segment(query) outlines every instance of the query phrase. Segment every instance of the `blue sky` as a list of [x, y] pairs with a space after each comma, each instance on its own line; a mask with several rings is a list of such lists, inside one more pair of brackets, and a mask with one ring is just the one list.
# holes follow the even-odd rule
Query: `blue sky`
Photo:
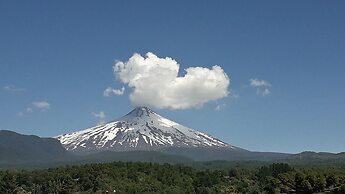
[[[53, 136], [95, 125], [98, 121], [92, 113], [105, 112], [107, 122], [123, 115], [133, 108], [128, 97], [132, 89], [114, 77], [113, 66], [116, 60], [126, 61], [135, 53], [144, 54], [151, 52], [160, 57], [173, 57], [180, 65], [180, 77], [185, 74], [184, 69], [197, 66], [210, 68], [214, 65], [220, 65], [232, 81], [228, 89], [232, 92], [228, 97], [206, 103], [202, 108], [194, 108], [182, 110], [154, 109], [162, 115], [182, 124], [206, 132], [234, 145], [251, 150], [264, 151], [297, 152], [307, 150], [336, 152], [345, 151], [345, 86], [345, 1], [339, 1], [207, 1], [172, 1], [168, 2], [154, 1], [0, 1], [0, 129], [9, 129], [22, 133], [43, 136]], [[250, 79], [265, 80], [271, 93], [265, 96], [250, 85]], [[102, 96], [106, 87], [119, 88], [126, 86], [124, 95], [108, 97]], [[215, 110], [219, 104], [221, 110]]]

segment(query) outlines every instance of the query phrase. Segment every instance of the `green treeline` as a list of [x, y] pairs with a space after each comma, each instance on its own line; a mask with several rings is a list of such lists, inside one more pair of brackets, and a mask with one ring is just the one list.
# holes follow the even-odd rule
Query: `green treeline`
[[13, 193], [110, 193], [115, 191], [118, 193], [174, 193], [178, 194], [183, 193], [195, 193], [199, 194], [208, 193], [297, 193], [315, 193], [320, 192], [345, 193], [345, 174], [343, 170], [317, 167], [299, 168], [295, 169], [287, 164], [277, 163], [256, 168], [233, 168], [218, 170], [198, 170], [191, 167], [178, 165], [145, 163], [138, 162], [136, 163], [115, 162], [106, 164], [91, 164], [76, 166], [69, 166], [42, 170], [26, 171], [0, 171], [0, 194]]

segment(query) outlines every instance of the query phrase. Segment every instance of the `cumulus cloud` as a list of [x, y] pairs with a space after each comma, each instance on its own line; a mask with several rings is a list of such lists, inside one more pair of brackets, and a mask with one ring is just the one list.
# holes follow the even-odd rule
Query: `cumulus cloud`
[[50, 104], [46, 101], [35, 101], [37, 102], [33, 102], [32, 104], [34, 108], [39, 109], [43, 111], [45, 111], [49, 109], [50, 109]]
[[262, 96], [266, 96], [271, 94], [271, 92], [270, 87], [271, 89], [271, 84], [267, 81], [260, 79], [262, 80], [258, 79], [250, 79], [249, 82], [250, 82], [250, 86], [254, 88], [256, 88], [257, 94]]
[[105, 118], [106, 116], [104, 112], [102, 111], [101, 111], [97, 113], [93, 112], [91, 114], [96, 118], [99, 120], [98, 123], [99, 124], [104, 124], [105, 122]]
[[123, 95], [125, 90], [125, 87], [123, 87], [120, 89], [114, 89], [110, 87], [108, 87], [103, 93], [104, 96], [109, 97], [113, 95]]
[[184, 76], [179, 76], [179, 64], [173, 59], [168, 57], [162, 58], [157, 57], [155, 54], [148, 52], [145, 57], [135, 53], [127, 62], [118, 61], [114, 66], [114, 72], [117, 78], [132, 89], [130, 96], [130, 100], [134, 105], [141, 106], [149, 106], [157, 108], [180, 109], [184, 109], [196, 107], [200, 107], [207, 102], [216, 100], [228, 96], [229, 92], [230, 79], [221, 67], [216, 65], [211, 68], [195, 67], [186, 68]]
[[3, 89], [4, 91], [11, 92], [24, 92], [27, 90], [24, 88], [18, 87], [14, 85], [6, 85], [8, 86], [4, 86]]

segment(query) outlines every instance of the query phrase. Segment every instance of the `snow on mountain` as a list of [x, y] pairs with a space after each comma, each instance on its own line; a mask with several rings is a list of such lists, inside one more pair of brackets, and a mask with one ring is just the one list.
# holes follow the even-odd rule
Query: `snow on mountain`
[[229, 148], [236, 149], [236, 148], [211, 136], [193, 129], [188, 128], [163, 117], [146, 107], [139, 107], [136, 108], [126, 115], [117, 120], [80, 131], [58, 136], [57, 138], [67, 150], [74, 151], [116, 150], [118, 151], [137, 150], [152, 150], [167, 147], [180, 147], [225, 148]]

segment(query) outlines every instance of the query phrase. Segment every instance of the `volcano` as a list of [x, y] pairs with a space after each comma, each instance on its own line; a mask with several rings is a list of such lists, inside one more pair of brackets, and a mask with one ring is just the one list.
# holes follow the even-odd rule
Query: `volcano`
[[67, 150], [72, 151], [96, 151], [109, 150], [120, 151], [143, 150], [158, 150], [162, 148], [196, 148], [229, 149], [238, 149], [233, 146], [207, 134], [194, 129], [189, 128], [163, 117], [150, 109], [146, 107], [137, 107], [126, 115], [114, 121], [79, 131], [62, 135], [56, 137]]

